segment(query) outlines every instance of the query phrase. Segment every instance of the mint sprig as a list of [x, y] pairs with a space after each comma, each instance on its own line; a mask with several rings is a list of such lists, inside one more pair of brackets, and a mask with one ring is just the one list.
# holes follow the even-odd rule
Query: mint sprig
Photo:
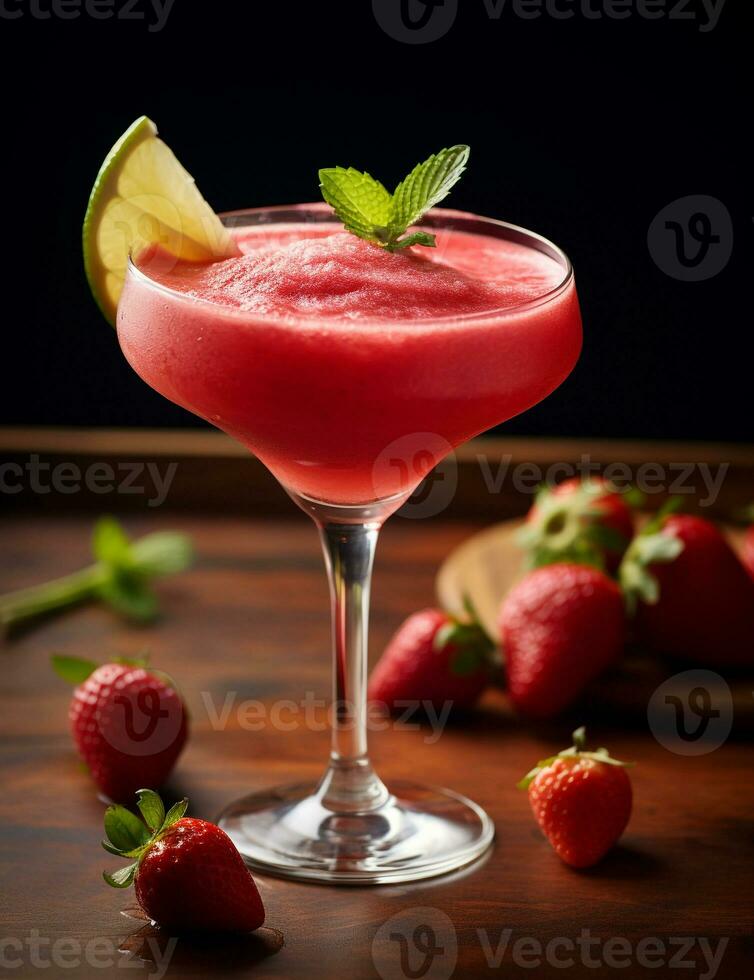
[[319, 171], [320, 189], [325, 200], [333, 209], [347, 231], [391, 252], [414, 245], [436, 247], [435, 235], [425, 232], [414, 232], [403, 237], [409, 227], [419, 222], [426, 212], [443, 200], [464, 172], [471, 149], [466, 145], [457, 145], [441, 150], [416, 166], [398, 185], [392, 194], [377, 180], [368, 173], [351, 168], [324, 168]]
[[0, 596], [0, 634], [39, 617], [85, 601], [101, 600], [130, 621], [147, 622], [158, 614], [158, 601], [151, 585], [152, 579], [182, 571], [192, 563], [191, 541], [185, 534], [167, 531], [154, 532], [134, 541], [129, 539], [117, 521], [110, 517], [102, 517], [95, 526], [92, 543], [94, 564], [56, 580]]

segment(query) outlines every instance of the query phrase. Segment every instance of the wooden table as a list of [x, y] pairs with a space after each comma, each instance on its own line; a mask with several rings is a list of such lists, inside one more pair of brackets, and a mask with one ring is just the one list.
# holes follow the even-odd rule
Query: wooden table
[[[3, 791], [0, 795], [0, 883], [2, 895], [0, 970], [14, 977], [48, 976], [103, 977], [119, 965], [133, 969], [124, 976], [160, 976], [168, 957], [167, 977], [364, 978], [526, 976], [539, 961], [536, 976], [709, 976], [703, 950], [728, 940], [716, 977], [740, 978], [752, 955], [753, 876], [751, 746], [731, 739], [710, 755], [683, 758], [659, 746], [642, 721], [620, 729], [597, 718], [592, 733], [619, 757], [636, 759], [634, 816], [620, 846], [596, 869], [578, 874], [561, 864], [539, 833], [515, 781], [533, 762], [568, 743], [570, 722], [529, 729], [510, 717], [502, 695], [490, 691], [473, 722], [449, 728], [431, 745], [427, 728], [382, 731], [371, 736], [372, 755], [383, 777], [414, 777], [451, 787], [477, 800], [496, 821], [497, 843], [479, 866], [412, 886], [342, 889], [259, 878], [270, 928], [284, 934], [280, 949], [274, 933], [226, 944], [149, 945], [143, 923], [120, 914], [133, 895], [107, 888], [99, 873], [118, 864], [99, 847], [103, 806], [75, 758], [65, 723], [69, 692], [47, 667], [53, 650], [100, 659], [150, 649], [153, 662], [176, 677], [190, 706], [193, 733], [170, 786], [172, 796], [189, 795], [193, 814], [211, 819], [232, 798], [270, 785], [319, 775], [328, 749], [327, 731], [311, 731], [287, 712], [281, 727], [269, 713], [279, 699], [326, 698], [329, 692], [327, 592], [316, 535], [306, 519], [290, 510], [289, 519], [145, 512], [127, 519], [129, 530], [139, 534], [157, 525], [181, 528], [194, 536], [199, 559], [192, 571], [159, 586], [165, 618], [146, 629], [127, 628], [102, 608], [82, 608], [22, 635], [3, 649], [0, 719]], [[434, 571], [447, 552], [480, 526], [478, 522], [440, 517], [430, 520], [395, 519], [383, 530], [374, 585], [372, 647], [374, 657], [404, 616], [433, 601]], [[0, 590], [32, 583], [86, 563], [91, 514], [37, 510], [0, 522]], [[399, 933], [411, 946], [416, 927], [432, 926], [437, 949], [428, 968], [414, 948], [406, 970], [401, 966]], [[268, 717], [260, 731], [245, 731], [238, 706], [247, 699], [260, 700]], [[231, 705], [225, 726], [212, 725], [224, 705]]]

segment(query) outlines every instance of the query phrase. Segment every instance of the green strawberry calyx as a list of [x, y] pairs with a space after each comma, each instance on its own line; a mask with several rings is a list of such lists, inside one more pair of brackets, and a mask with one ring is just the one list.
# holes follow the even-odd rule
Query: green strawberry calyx
[[[547, 484], [539, 490], [535, 499], [535, 511], [532, 517], [518, 532], [517, 541], [526, 553], [525, 569], [532, 570], [545, 565], [567, 561], [589, 565], [605, 571], [605, 552], [623, 552], [628, 542], [618, 531], [601, 523], [600, 519], [604, 513], [597, 500], [607, 494], [620, 492], [608, 484], [587, 479], [567, 495], [555, 493]], [[626, 492], [623, 497], [633, 507], [634, 501], [633, 492]]]
[[652, 572], [650, 565], [673, 562], [684, 549], [684, 542], [677, 536], [665, 530], [666, 518], [678, 510], [681, 502], [680, 498], [674, 497], [669, 500], [633, 539], [625, 554], [618, 571], [618, 579], [623, 593], [627, 611], [630, 616], [634, 615], [640, 601], [653, 606], [659, 601], [660, 587], [657, 578]]
[[[57, 675], [70, 684], [79, 685], [89, 678], [90, 675], [102, 665], [88, 659], [64, 655], [55, 654], [50, 657], [52, 667]], [[140, 657], [129, 658], [121, 657], [114, 658], [108, 662], [110, 663], [138, 668], [148, 668], [149, 658], [146, 654]]]
[[104, 821], [106, 837], [102, 842], [102, 847], [109, 853], [119, 857], [131, 859], [131, 863], [113, 873], [103, 872], [105, 883], [116, 888], [127, 888], [132, 884], [141, 860], [150, 847], [163, 837], [185, 815], [189, 800], [185, 798], [175, 804], [166, 812], [160, 796], [151, 789], [142, 789], [137, 792], [137, 804], [142, 820], [122, 805], [110, 805], [105, 812]]
[[482, 624], [475, 608], [469, 596], [463, 596], [464, 615], [458, 616], [448, 615], [446, 624], [439, 629], [435, 635], [433, 645], [436, 652], [442, 651], [449, 645], [454, 646], [455, 652], [450, 663], [451, 672], [457, 676], [469, 676], [484, 668], [497, 668], [500, 663], [500, 653], [492, 638]]
[[518, 789], [527, 789], [536, 777], [558, 759], [586, 759], [605, 764], [625, 768], [633, 766], [634, 762], [623, 762], [612, 757], [606, 748], [601, 747], [594, 751], [585, 750], [586, 740], [586, 728], [582, 725], [572, 733], [573, 744], [568, 748], [552, 756], [538, 762], [536, 766], [531, 770], [516, 784]]

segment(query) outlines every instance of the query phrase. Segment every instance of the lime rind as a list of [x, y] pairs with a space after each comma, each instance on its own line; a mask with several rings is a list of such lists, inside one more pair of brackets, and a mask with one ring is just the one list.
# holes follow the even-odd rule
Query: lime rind
[[239, 254], [232, 237], [201, 195], [192, 177], [182, 166], [167, 145], [157, 137], [157, 127], [148, 117], [142, 116], [131, 125], [109, 152], [97, 176], [88, 204], [83, 227], [83, 245], [85, 272], [94, 297], [107, 320], [115, 326], [118, 301], [125, 279], [129, 255], [150, 244], [156, 244], [176, 259], [191, 261], [212, 261]]

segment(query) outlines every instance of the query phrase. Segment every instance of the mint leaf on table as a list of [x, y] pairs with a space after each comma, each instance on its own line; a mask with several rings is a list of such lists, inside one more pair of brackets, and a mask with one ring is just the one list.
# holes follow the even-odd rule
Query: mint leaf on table
[[[190, 537], [176, 532], [156, 532], [132, 542], [115, 518], [100, 518], [95, 527], [92, 544], [95, 563], [85, 568], [56, 580], [0, 596], [0, 633], [37, 618], [85, 601], [103, 601], [130, 621], [143, 622], [153, 619], [158, 612], [158, 602], [150, 581], [157, 577], [182, 571], [192, 563], [192, 549]], [[76, 668], [68, 664], [69, 673], [75, 674]]]
[[409, 227], [417, 223], [427, 211], [444, 199], [464, 172], [471, 149], [466, 145], [457, 145], [441, 150], [416, 166], [406, 178], [400, 182], [392, 194], [378, 181], [369, 174], [352, 168], [324, 168], [319, 171], [320, 189], [325, 200], [333, 209], [347, 231], [390, 252], [413, 245], [436, 246], [435, 236], [426, 232], [415, 232], [403, 237]]
[[106, 516], [99, 519], [95, 525], [92, 540], [92, 549], [94, 556], [97, 560], [114, 564], [130, 564], [130, 542], [121, 525], [112, 517]]

